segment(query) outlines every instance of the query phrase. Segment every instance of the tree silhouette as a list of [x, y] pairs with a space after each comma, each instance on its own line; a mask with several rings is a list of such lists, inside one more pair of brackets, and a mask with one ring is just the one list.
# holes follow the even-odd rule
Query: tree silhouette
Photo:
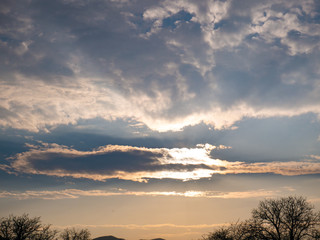
[[257, 208], [253, 209], [252, 214], [252, 218], [242, 222], [238, 222], [229, 226], [221, 228], [202, 238], [205, 240], [303, 240], [320, 239], [320, 212], [314, 212], [314, 207], [303, 197], [290, 196], [277, 199], [268, 199], [260, 202]]
[[0, 239], [5, 240], [53, 240], [58, 232], [50, 229], [50, 225], [42, 225], [40, 221], [40, 217], [30, 218], [26, 213], [21, 216], [16, 216], [10, 215], [9, 217], [0, 219]]
[[258, 207], [252, 211], [252, 215], [255, 220], [259, 222], [261, 226], [262, 234], [264, 236], [268, 239], [279, 240], [285, 239], [292, 240], [296, 240], [305, 239], [309, 237], [312, 237], [313, 233], [319, 225], [320, 219], [320, 214], [313, 211], [314, 207], [303, 197], [294, 197], [290, 196], [285, 198], [277, 199], [272, 199], [261, 201]]
[[[58, 231], [51, 229], [51, 225], [45, 225], [41, 224], [40, 217], [35, 217], [31, 218], [26, 213], [21, 216], [15, 216], [11, 215], [8, 217], [0, 219], [0, 240], [59, 240], [56, 237]], [[80, 229], [76, 230], [75, 228], [70, 229], [66, 228], [60, 235], [61, 240], [90, 240], [90, 232], [86, 229]]]
[[62, 240], [89, 240], [91, 235], [89, 231], [87, 229], [83, 229], [77, 230], [74, 228], [71, 229], [67, 228], [62, 232], [60, 236], [61, 236]]
[[52, 230], [50, 229], [51, 225], [44, 225], [40, 231], [35, 235], [34, 240], [54, 240], [56, 235], [58, 232], [56, 230]]

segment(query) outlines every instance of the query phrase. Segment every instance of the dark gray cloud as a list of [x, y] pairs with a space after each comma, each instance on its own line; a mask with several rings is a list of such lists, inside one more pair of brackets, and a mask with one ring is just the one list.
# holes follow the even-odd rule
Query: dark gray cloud
[[166, 154], [144, 150], [129, 150], [126, 152], [115, 150], [111, 152], [106, 152], [94, 154], [74, 155], [71, 153], [58, 153], [42, 152], [38, 154], [33, 154], [28, 159], [30, 167], [39, 171], [52, 170], [54, 171], [63, 169], [69, 172], [80, 173], [84, 172], [111, 175], [118, 171], [122, 171], [130, 173], [132, 172], [145, 171], [150, 172], [167, 170], [168, 171], [191, 171], [197, 168], [211, 168], [203, 164], [194, 165], [172, 164], [162, 164], [158, 159], [165, 157], [172, 158]]
[[293, 161], [281, 162], [277, 161], [263, 162], [231, 162], [224, 160], [216, 159], [210, 156], [211, 151], [228, 149], [229, 147], [221, 145], [219, 146], [213, 146], [209, 144], [200, 144], [195, 148], [151, 148], [111, 145], [100, 147], [91, 151], [80, 151], [61, 145], [55, 144], [41, 143], [41, 146], [29, 145], [30, 150], [25, 152], [19, 153], [14, 156], [7, 159], [11, 164], [0, 164], [1, 170], [11, 173], [21, 173], [63, 177], [83, 178], [103, 181], [107, 179], [115, 178], [134, 181], [146, 181], [149, 179], [164, 179], [168, 178], [186, 181], [212, 177], [215, 174], [268, 173], [272, 173], [284, 175], [295, 175], [318, 174], [320, 171], [320, 166], [318, 160], [320, 157], [316, 155], [308, 156], [302, 161]]
[[[6, 164], [0, 165], [2, 170], [11, 173], [15, 171], [22, 173], [33, 174], [38, 174], [56, 176], [70, 176], [76, 178], [85, 178], [97, 180], [103, 180], [112, 178], [116, 178], [139, 181], [151, 178], [169, 178], [186, 180], [191, 179], [197, 179], [210, 176], [208, 174], [221, 168], [213, 163], [212, 159], [208, 159], [208, 150], [204, 148], [188, 149], [184, 148], [178, 149], [133, 147], [129, 146], [109, 145], [89, 151], [79, 151], [62, 145], [54, 144], [41, 143], [41, 145], [26, 145], [32, 149], [25, 152], [19, 153], [7, 159], [10, 163], [11, 167]], [[199, 156], [193, 156], [196, 151]], [[204, 176], [201, 171], [205, 172]], [[190, 156], [186, 155], [190, 152]]]

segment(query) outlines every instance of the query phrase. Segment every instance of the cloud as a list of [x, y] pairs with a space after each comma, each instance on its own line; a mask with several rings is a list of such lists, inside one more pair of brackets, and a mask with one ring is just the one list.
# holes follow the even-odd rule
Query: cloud
[[56, 200], [63, 199], [73, 199], [83, 197], [98, 197], [121, 196], [149, 196], [154, 197], [159, 196], [176, 197], [199, 198], [236, 199], [251, 198], [270, 197], [278, 194], [280, 191], [273, 191], [260, 189], [255, 191], [233, 192], [206, 191], [194, 191], [178, 192], [174, 191], [168, 192], [163, 191], [161, 192], [154, 191], [148, 192], [139, 192], [122, 190], [117, 192], [112, 192], [101, 190], [90, 190], [68, 189], [63, 190], [48, 191], [36, 191], [14, 192], [4, 191], [0, 192], [0, 198], [19, 199], [19, 200], [32, 199]]
[[242, 1], [229, 1], [151, 1], [135, 3], [128, 1], [80, 1], [56, 1], [46, 4], [34, 0], [15, 5], [9, 1], [2, 4], [4, 10], [0, 12], [3, 26], [0, 33], [0, 53], [3, 57], [0, 61], [0, 86], [2, 95], [0, 104], [1, 126], [33, 131], [48, 130], [62, 124], [76, 124], [82, 119], [102, 118], [107, 120], [131, 119], [158, 131], [180, 130], [184, 127], [204, 122], [218, 129], [229, 128], [244, 117], [259, 118], [278, 116], [294, 116], [310, 112], [319, 113], [319, 48], [318, 2], [312, 0], [279, 2], [272, 0], [262, 2]]
[[[196, 228], [208, 228], [217, 227], [225, 225], [226, 224], [208, 224], [188, 225], [181, 225], [175, 224], [166, 223], [162, 224], [150, 224], [140, 225], [136, 224], [118, 225], [114, 224], [94, 225], [88, 225], [78, 224], [70, 226], [68, 227], [73, 227], [71, 226], [78, 227], [83, 227], [102, 228], [118, 228], [137, 229], [146, 229], [163, 228], [167, 228], [165, 229], [172, 228], [180, 228], [185, 229], [185, 228], [189, 229]], [[65, 228], [65, 226], [64, 226], [60, 228]]]
[[221, 167], [223, 161], [209, 158], [209, 155], [212, 147], [208, 144], [205, 145], [209, 150], [205, 148], [193, 148], [189, 149], [185, 148], [178, 149], [131, 147], [132, 146], [109, 145], [95, 149], [91, 151], [79, 151], [62, 145], [42, 143], [40, 146], [28, 145], [32, 148], [26, 152], [18, 154], [11, 158], [11, 168], [17, 172], [33, 174], [41, 174], [53, 176], [70, 176], [76, 178], [87, 178], [97, 180], [103, 180], [111, 178], [117, 178], [138, 181], [143, 181], [149, 178], [169, 178], [185, 180], [209, 177]]
[[[25, 152], [19, 153], [14, 156], [9, 158], [10, 166], [6, 165], [2, 166], [1, 169], [8, 172], [35, 174], [63, 177], [83, 178], [104, 181], [107, 179], [115, 178], [134, 181], [147, 181], [152, 178], [161, 179], [196, 180], [203, 178], [209, 178], [215, 174], [232, 174], [271, 173], [290, 176], [295, 175], [316, 174], [320, 173], [320, 163], [316, 161], [310, 161], [266, 162], [251, 163], [241, 162], [230, 162], [226, 160], [213, 159], [211, 151], [218, 148], [209, 144], [199, 144], [197, 148], [150, 148], [114, 145], [103, 146], [90, 151], [80, 151], [66, 146], [55, 144], [41, 143], [41, 146], [29, 145], [31, 149]], [[219, 149], [227, 149], [229, 148], [220, 144]]]
[[303, 161], [299, 162], [293, 161], [287, 162], [273, 162], [251, 163], [245, 163], [233, 164], [224, 171], [224, 173], [232, 174], [249, 173], [271, 173], [290, 176], [302, 175], [315, 174], [320, 174], [320, 164], [315, 162]]
[[11, 171], [9, 169], [11, 168], [9, 166], [4, 164], [0, 164], [0, 170], [5, 171]]
[[318, 155], [311, 155], [307, 156], [307, 159], [305, 160], [314, 161], [319, 161], [320, 160], [320, 156]]

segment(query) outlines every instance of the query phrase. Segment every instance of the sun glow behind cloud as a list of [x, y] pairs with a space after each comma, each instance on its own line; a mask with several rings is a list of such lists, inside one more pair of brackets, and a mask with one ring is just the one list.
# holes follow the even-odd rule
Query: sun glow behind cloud
[[[185, 181], [211, 177], [215, 173], [219, 173], [218, 167], [226, 165], [227, 162], [216, 159], [212, 159], [209, 154], [216, 147], [208, 144], [195, 148], [175, 148], [171, 149], [161, 148], [141, 148], [128, 146], [110, 145], [98, 148], [92, 151], [80, 151], [64, 146], [53, 144], [41, 143], [41, 145], [28, 145], [31, 149], [27, 152], [21, 153], [9, 159], [11, 162], [11, 170], [32, 174], [41, 174], [53, 176], [70, 176], [76, 178], [88, 178], [96, 180], [103, 180], [112, 178], [116, 178], [137, 181], [147, 181], [147, 179], [154, 178], [160, 179], [169, 178], [177, 179]], [[71, 164], [71, 168], [65, 167], [63, 161], [57, 163], [57, 158], [64, 159]], [[90, 170], [90, 165], [95, 162], [100, 165], [99, 169]], [[88, 167], [84, 170], [79, 168], [78, 164], [79, 159]], [[143, 159], [140, 164], [132, 161], [132, 158]], [[37, 167], [38, 164], [42, 165], [46, 163], [48, 167]], [[127, 164], [131, 164], [129, 170], [125, 170]], [[10, 169], [10, 167], [4, 165], [3, 170]], [[119, 166], [117, 161], [119, 157], [121, 162]]]
[[31, 150], [20, 153], [15, 156], [8, 159], [11, 163], [10, 165], [2, 165], [1, 168], [9, 173], [20, 173], [37, 174], [62, 177], [84, 178], [102, 181], [113, 178], [135, 181], [148, 181], [148, 179], [174, 179], [186, 181], [212, 177], [215, 174], [267, 173], [271, 173], [285, 175], [294, 175], [315, 174], [320, 173], [320, 164], [317, 160], [313, 160], [280, 162], [260, 162], [255, 163], [237, 162], [233, 162], [212, 158], [215, 149], [226, 150], [231, 148], [221, 145], [217, 147], [209, 144], [198, 144], [196, 148], [149, 148], [115, 145], [109, 145], [100, 147], [91, 151], [81, 151], [61, 145], [55, 144], [42, 143], [39, 145], [28, 145]]

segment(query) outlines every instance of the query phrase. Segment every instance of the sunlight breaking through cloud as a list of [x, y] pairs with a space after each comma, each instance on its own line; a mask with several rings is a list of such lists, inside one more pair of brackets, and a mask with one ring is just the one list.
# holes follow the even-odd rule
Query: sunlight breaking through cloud
[[20, 153], [15, 156], [8, 159], [12, 163], [9, 165], [2, 165], [1, 170], [9, 172], [36, 174], [63, 177], [84, 178], [102, 181], [113, 178], [136, 181], [148, 181], [148, 179], [176, 179], [185, 181], [192, 180], [197, 180], [203, 178], [209, 178], [214, 174], [269, 173], [284, 175], [296, 175], [315, 174], [320, 173], [320, 163], [317, 161], [310, 161], [266, 162], [258, 162], [254, 163], [238, 162], [233, 162], [212, 158], [212, 152], [216, 149], [226, 149], [231, 148], [222, 145], [218, 147], [207, 144], [199, 144], [197, 148], [149, 148], [115, 145], [109, 145], [97, 148], [91, 151], [81, 151], [61, 145], [55, 144], [41, 143], [41, 145], [29, 145], [30, 150], [25, 152]]

